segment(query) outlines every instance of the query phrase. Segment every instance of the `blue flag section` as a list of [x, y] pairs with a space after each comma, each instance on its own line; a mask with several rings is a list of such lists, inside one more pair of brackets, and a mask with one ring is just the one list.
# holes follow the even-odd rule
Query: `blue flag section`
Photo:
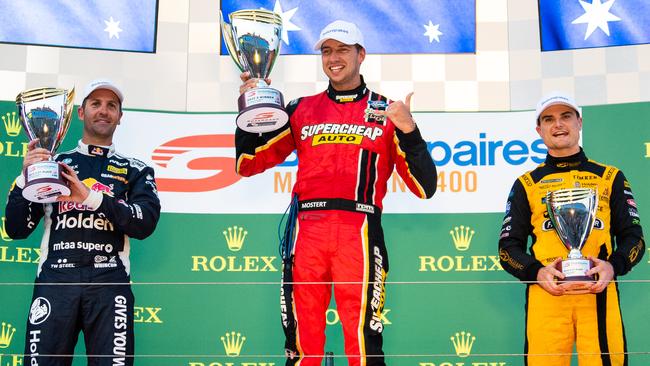
[[26, 44], [141, 52], [155, 52], [158, 0], [0, 0], [0, 43]]
[[[339, 19], [355, 23], [363, 33], [367, 52], [375, 54], [459, 53], [474, 53], [476, 49], [476, 0], [406, 0], [402, 1], [384, 0], [221, 0], [221, 9], [225, 19], [229, 24], [228, 14], [237, 10], [262, 8], [274, 11], [282, 17], [283, 23], [281, 54], [317, 54], [312, 48], [318, 39], [320, 30], [333, 21]], [[221, 54], [225, 55], [229, 53], [221, 40]]]
[[539, 0], [541, 44], [542, 51], [630, 45], [650, 43], [650, 1], [646, 0]]

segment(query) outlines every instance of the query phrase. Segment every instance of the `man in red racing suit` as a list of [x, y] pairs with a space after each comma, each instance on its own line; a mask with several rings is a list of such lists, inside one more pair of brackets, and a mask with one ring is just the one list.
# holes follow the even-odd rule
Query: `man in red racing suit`
[[[325, 27], [315, 48], [321, 51], [324, 70], [330, 81], [328, 89], [319, 94], [294, 100], [286, 107], [291, 121], [280, 130], [259, 134], [236, 130], [237, 173], [246, 177], [257, 174], [284, 161], [294, 149], [299, 157], [297, 177], [292, 193], [298, 201], [298, 215], [291, 241], [292, 247], [284, 262], [281, 299], [282, 321], [286, 339], [287, 365], [320, 365], [325, 343], [326, 311], [330, 301], [332, 283], [345, 341], [345, 350], [350, 365], [383, 365], [382, 336], [383, 326], [381, 319], [385, 298], [384, 282], [388, 271], [388, 261], [380, 219], [383, 199], [387, 190], [387, 182], [395, 167], [411, 191], [420, 198], [430, 198], [436, 190], [436, 169], [426, 145], [409, 112], [410, 94], [405, 102], [390, 102], [384, 97], [368, 90], [359, 72], [359, 67], [365, 55], [361, 33], [354, 24], [337, 21]], [[249, 79], [245, 72], [241, 93], [256, 85], [256, 79]]]

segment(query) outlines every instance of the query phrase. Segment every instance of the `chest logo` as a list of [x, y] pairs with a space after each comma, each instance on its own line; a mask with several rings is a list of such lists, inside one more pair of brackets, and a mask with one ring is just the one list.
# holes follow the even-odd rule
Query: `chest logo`
[[385, 111], [389, 105], [386, 101], [378, 100], [368, 100], [368, 106], [364, 112], [366, 121], [373, 121], [377, 122], [382, 123], [386, 120], [386, 116], [377, 113], [377, 111]]
[[113, 189], [113, 184], [107, 185], [104, 184], [100, 182], [93, 178], [87, 178], [82, 181], [82, 182], [93, 191], [99, 192], [105, 194], [109, 196], [114, 196]]
[[118, 168], [112, 165], [108, 165], [107, 167], [107, 171], [110, 172], [117, 174], [121, 174], [126, 175], [127, 173], [128, 172], [126, 167], [120, 168]]
[[312, 146], [324, 144], [354, 144], [358, 145], [362, 143], [364, 137], [374, 141], [385, 132], [380, 127], [343, 123], [324, 123], [320, 124], [305, 126], [301, 129], [301, 140], [305, 140], [310, 137], [313, 137]]

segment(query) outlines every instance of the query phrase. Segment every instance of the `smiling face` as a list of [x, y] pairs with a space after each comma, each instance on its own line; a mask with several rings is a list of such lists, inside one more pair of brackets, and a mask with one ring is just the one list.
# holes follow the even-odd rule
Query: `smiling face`
[[97, 89], [89, 95], [78, 109], [78, 117], [84, 124], [82, 138], [83, 143], [103, 146], [107, 146], [111, 144], [114, 131], [120, 123], [120, 119], [122, 115], [120, 101], [116, 94], [109, 90], [105, 89]]
[[354, 45], [347, 45], [334, 39], [329, 39], [322, 44], [321, 49], [322, 66], [325, 73], [328, 77], [334, 89], [340, 91], [351, 90], [361, 85], [360, 66], [365, 58], [365, 49]]
[[552, 105], [543, 111], [540, 116], [536, 130], [547, 147], [550, 155], [554, 157], [566, 157], [578, 153], [580, 149], [579, 143], [580, 133], [582, 126], [582, 119], [575, 110], [570, 107], [563, 105]]

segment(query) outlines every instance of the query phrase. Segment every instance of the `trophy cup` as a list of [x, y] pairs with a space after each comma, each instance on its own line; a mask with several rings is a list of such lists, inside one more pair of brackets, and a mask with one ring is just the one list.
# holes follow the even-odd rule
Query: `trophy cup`
[[[21, 92], [16, 98], [20, 120], [29, 140], [38, 139], [37, 147], [48, 149], [52, 155], [59, 146], [68, 130], [70, 124], [74, 102], [74, 88], [70, 91], [54, 88], [36, 88]], [[23, 173], [25, 177], [25, 184], [22, 194], [28, 200], [40, 203], [53, 203], [59, 195], [70, 195], [70, 190], [60, 174], [58, 162], [51, 160], [38, 162], [27, 167]]]
[[584, 245], [594, 225], [597, 205], [597, 190], [589, 188], [572, 188], [563, 189], [547, 193], [546, 199], [547, 211], [557, 234], [569, 251], [567, 259], [561, 262], [561, 271], [566, 275], [561, 284], [569, 294], [589, 293], [588, 288], [595, 279], [585, 274], [591, 267], [591, 261], [584, 258], [580, 250]]
[[220, 21], [223, 38], [229, 53], [241, 72], [248, 71], [252, 78], [258, 78], [259, 82], [257, 87], [242, 94], [238, 100], [239, 113], [236, 119], [237, 126], [248, 132], [259, 133], [277, 130], [288, 122], [288, 115], [284, 108], [283, 95], [277, 90], [269, 87], [264, 80], [268, 77], [280, 50], [281, 40], [282, 20], [279, 15], [271, 11], [259, 9], [253, 10], [240, 10], [229, 14], [231, 24], [225, 23], [222, 12], [220, 15]]

